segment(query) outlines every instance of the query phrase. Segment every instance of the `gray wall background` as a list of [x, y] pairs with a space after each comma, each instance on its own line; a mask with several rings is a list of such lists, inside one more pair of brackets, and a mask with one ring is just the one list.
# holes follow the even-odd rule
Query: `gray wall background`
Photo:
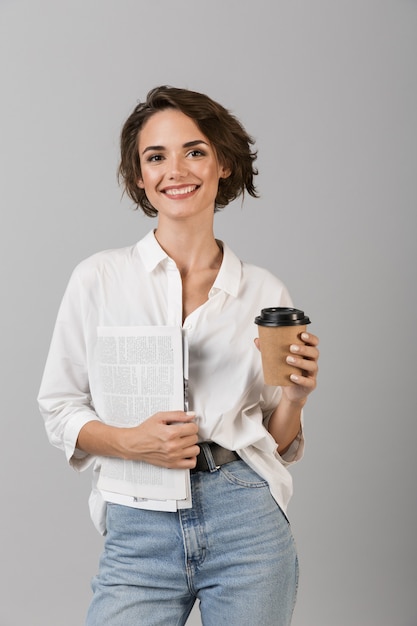
[[[76, 475], [47, 441], [35, 400], [58, 306], [70, 272], [77, 262], [98, 250], [132, 244], [155, 224], [132, 209], [116, 183], [119, 129], [127, 114], [151, 87], [164, 83], [204, 91], [235, 112], [258, 142], [261, 200], [236, 203], [217, 216], [216, 232], [245, 260], [268, 267], [287, 283], [295, 301], [313, 320], [312, 330], [321, 336], [320, 384], [306, 410], [307, 447], [305, 460], [292, 470], [296, 491], [289, 511], [300, 554], [302, 579], [293, 626], [417, 626], [417, 560], [415, 360], [417, 147], [417, 3], [413, 0], [209, 0], [100, 0], [0, 0], [0, 121], [2, 324], [1, 512], [0, 626], [81, 626], [101, 545], [86, 511], [91, 474]], [[189, 625], [200, 624], [196, 609]]]

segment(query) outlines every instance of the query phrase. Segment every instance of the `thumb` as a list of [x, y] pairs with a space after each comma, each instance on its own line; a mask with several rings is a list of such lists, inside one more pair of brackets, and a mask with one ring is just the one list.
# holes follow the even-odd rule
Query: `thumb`
[[164, 417], [163, 421], [167, 424], [179, 423], [190, 422], [195, 419], [195, 412], [190, 411], [186, 412], [176, 411], [164, 413]]

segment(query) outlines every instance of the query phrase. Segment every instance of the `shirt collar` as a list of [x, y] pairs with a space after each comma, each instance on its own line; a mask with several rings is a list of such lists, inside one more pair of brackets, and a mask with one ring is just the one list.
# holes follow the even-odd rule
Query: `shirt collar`
[[241, 262], [228, 246], [228, 245], [220, 241], [219, 242], [223, 248], [223, 258], [221, 266], [215, 281], [211, 290], [222, 290], [235, 297], [239, 294], [238, 293], [242, 271], [242, 266]]
[[138, 242], [137, 247], [140, 256], [146, 270], [150, 273], [164, 260], [169, 258], [165, 251], [161, 247], [156, 239], [156, 238], [152, 229], [143, 239]]
[[[219, 240], [219, 242], [223, 249], [223, 258], [221, 266], [211, 291], [218, 290], [224, 291], [232, 296], [236, 297], [238, 293], [241, 277], [242, 269], [241, 262], [238, 258], [226, 244]], [[164, 260], [170, 260], [167, 254], [160, 246], [152, 229], [143, 239], [138, 242], [137, 247], [140, 256], [146, 270], [150, 273]]]

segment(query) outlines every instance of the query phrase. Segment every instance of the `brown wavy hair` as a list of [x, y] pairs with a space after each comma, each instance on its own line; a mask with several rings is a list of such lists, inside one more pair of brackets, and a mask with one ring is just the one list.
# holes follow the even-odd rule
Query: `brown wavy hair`
[[193, 119], [201, 131], [210, 141], [222, 166], [230, 169], [230, 177], [219, 179], [219, 187], [215, 202], [215, 212], [247, 191], [252, 197], [258, 197], [253, 177], [259, 173], [253, 165], [258, 153], [251, 149], [255, 142], [247, 133], [238, 119], [225, 108], [205, 95], [194, 91], [167, 86], [160, 86], [149, 91], [145, 102], [140, 102], [134, 109], [123, 126], [121, 133], [121, 159], [118, 171], [118, 179], [128, 196], [133, 200], [136, 209], [140, 206], [146, 215], [154, 218], [158, 212], [149, 201], [144, 190], [138, 187], [137, 182], [142, 177], [138, 149], [138, 137], [142, 128], [149, 118], [157, 112], [170, 108], [176, 109]]

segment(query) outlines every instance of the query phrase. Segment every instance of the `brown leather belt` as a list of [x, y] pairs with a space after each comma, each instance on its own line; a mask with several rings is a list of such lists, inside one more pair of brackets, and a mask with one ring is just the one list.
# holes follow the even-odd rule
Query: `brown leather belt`
[[[200, 445], [200, 452], [197, 458], [197, 462], [195, 468], [191, 469], [191, 473], [194, 473], [202, 471], [213, 471], [221, 466], [236, 460], [240, 459], [239, 455], [234, 451], [229, 450], [213, 442], [205, 442]], [[209, 448], [214, 461], [215, 467], [210, 467], [205, 454], [204, 448]]]

